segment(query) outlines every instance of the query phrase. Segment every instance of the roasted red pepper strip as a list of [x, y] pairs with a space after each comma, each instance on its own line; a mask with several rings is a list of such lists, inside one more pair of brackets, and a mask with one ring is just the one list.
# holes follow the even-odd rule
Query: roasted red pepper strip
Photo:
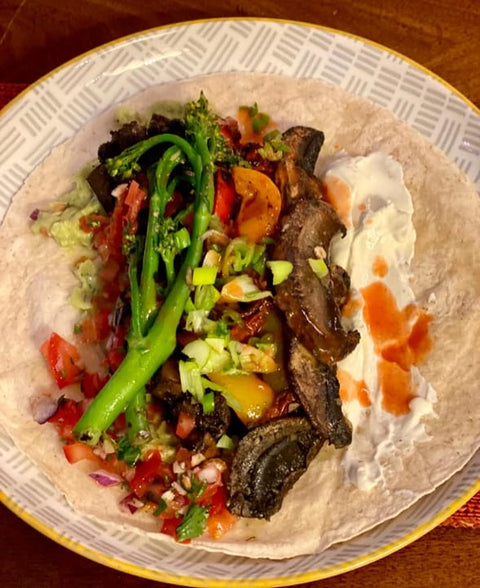
[[215, 175], [215, 196], [213, 214], [216, 214], [223, 223], [227, 222], [232, 216], [233, 211], [236, 199], [236, 196], [233, 181], [230, 176], [227, 176], [223, 170], [219, 169]]

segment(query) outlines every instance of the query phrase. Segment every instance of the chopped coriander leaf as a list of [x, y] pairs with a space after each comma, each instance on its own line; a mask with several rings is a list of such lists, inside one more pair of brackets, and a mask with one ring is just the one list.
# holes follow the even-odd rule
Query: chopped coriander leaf
[[140, 448], [134, 445], [131, 445], [127, 437], [120, 437], [117, 443], [116, 454], [119, 460], [125, 461], [128, 466], [133, 466], [139, 458], [141, 453]]
[[207, 507], [202, 506], [196, 503], [192, 503], [189, 507], [180, 524], [177, 528], [177, 535], [180, 542], [200, 536], [204, 532], [208, 515], [208, 511]]
[[160, 499], [158, 506], [154, 512], [153, 513], [154, 516], [158, 516], [166, 509], [167, 505], [165, 501], [166, 500]]
[[206, 482], [201, 482], [194, 474], [190, 479], [191, 487], [188, 493], [188, 497], [192, 500], [194, 500], [201, 497], [207, 485]]
[[265, 113], [259, 112], [252, 119], [252, 127], [255, 133], [259, 133], [269, 125], [270, 119], [269, 115]]
[[251, 118], [257, 115], [258, 111], [258, 104], [255, 102], [253, 106], [241, 105], [239, 108], [239, 110], [246, 110]]

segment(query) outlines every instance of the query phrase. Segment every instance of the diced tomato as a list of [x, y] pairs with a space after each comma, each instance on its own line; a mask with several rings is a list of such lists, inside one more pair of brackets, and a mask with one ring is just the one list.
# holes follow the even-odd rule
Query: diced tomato
[[99, 272], [99, 276], [102, 281], [108, 283], [112, 282], [116, 280], [121, 270], [120, 264], [118, 260], [111, 258], [110, 257], [103, 266]]
[[126, 429], [127, 426], [125, 413], [121, 413], [115, 420], [112, 426], [114, 434], [120, 433], [124, 433]]
[[146, 193], [142, 190], [137, 182], [133, 180], [130, 184], [126, 195], [125, 202], [127, 209], [124, 222], [125, 224], [125, 228], [129, 234], [136, 234], [138, 227], [138, 219], [139, 211], [144, 207], [147, 197]]
[[224, 486], [219, 486], [211, 499], [212, 505], [209, 510], [209, 515], [207, 521], [207, 530], [210, 536], [215, 539], [218, 539], [224, 535], [234, 524], [236, 520], [236, 516], [229, 512], [226, 506], [226, 491]]
[[122, 362], [125, 357], [126, 352], [118, 348], [111, 350], [107, 352], [106, 357], [107, 355], [107, 362], [112, 372], [116, 371]]
[[130, 482], [130, 486], [135, 495], [140, 498], [144, 496], [148, 490], [151, 483], [157, 478], [163, 481], [169, 480], [173, 480], [173, 473], [169, 464], [163, 463], [160, 454], [156, 449], [147, 454], [146, 458], [136, 466], [134, 476]]
[[158, 403], [151, 402], [147, 404], [146, 411], [146, 415], [148, 422], [155, 426], [159, 425], [163, 420], [163, 413], [162, 406]]
[[81, 384], [81, 388], [83, 393], [86, 398], [91, 398], [95, 397], [100, 390], [101, 390], [108, 380], [108, 376], [103, 374], [95, 373], [85, 372]]
[[106, 354], [106, 360], [109, 367], [112, 372], [116, 371], [122, 362], [126, 354], [126, 327], [123, 325], [118, 325], [109, 342], [108, 348]]
[[110, 472], [115, 473], [122, 476], [125, 475], [129, 468], [125, 461], [119, 460], [115, 454], [108, 454], [107, 458], [102, 461], [102, 468]]
[[195, 417], [185, 412], [181, 411], [178, 418], [176, 429], [176, 435], [182, 439], [186, 439], [188, 437], [195, 427]]
[[182, 517], [179, 516], [175, 517], [176, 516], [168, 518], [162, 520], [162, 524], [161, 531], [164, 534], [171, 536], [177, 541], [177, 529], [182, 521]]
[[235, 190], [232, 178], [226, 174], [223, 170], [219, 169], [215, 175], [215, 196], [213, 214], [216, 214], [222, 222], [226, 222], [231, 218], [236, 200]]
[[227, 140], [229, 144], [233, 147], [237, 146], [240, 139], [240, 133], [238, 123], [236, 119], [232, 117], [228, 117], [219, 121], [220, 130], [222, 134]]
[[175, 190], [165, 206], [165, 216], [168, 217], [172, 216], [178, 212], [182, 208], [183, 202], [183, 196], [179, 191]]
[[103, 229], [109, 222], [109, 217], [107, 216], [94, 213], [81, 217], [79, 220], [80, 229], [87, 233], [96, 233]]
[[76, 347], [54, 332], [47, 341], [42, 344], [41, 351], [56, 382], [59, 389], [80, 381], [83, 370], [80, 364], [80, 353]]
[[66, 457], [69, 463], [73, 464], [84, 459], [93, 461], [100, 462], [99, 458], [94, 452], [92, 448], [84, 443], [78, 442], [73, 443], [69, 444], [63, 446], [63, 450]]
[[192, 232], [194, 216], [194, 213], [195, 212], [191, 211], [187, 213], [183, 219], [183, 223], [184, 225], [190, 233]]
[[124, 208], [126, 194], [126, 190], [117, 197], [117, 201], [111, 218], [111, 222], [108, 228], [107, 234], [109, 239], [109, 245], [114, 252], [119, 252], [121, 249], [123, 238], [123, 230], [124, 222], [123, 220], [125, 212]]
[[78, 335], [80, 340], [85, 343], [96, 343], [105, 340], [109, 335], [111, 331], [109, 323], [109, 311], [106, 309], [102, 309], [93, 316], [87, 318], [81, 323]]
[[152, 451], [147, 458], [136, 466], [134, 476], [130, 483], [131, 488], [137, 497], [142, 497], [147, 491], [149, 486], [155, 478], [159, 467], [161, 463], [161, 457], [158, 451]]
[[177, 452], [175, 458], [175, 459], [178, 463], [185, 464], [186, 467], [189, 468], [191, 467], [192, 451], [191, 451], [184, 447], [180, 447]]
[[230, 334], [231, 338], [242, 342], [246, 342], [252, 337], [258, 334], [260, 330], [265, 323], [270, 309], [270, 302], [263, 300], [258, 303], [253, 305], [251, 309], [242, 314], [242, 323], [233, 325]]
[[56, 412], [47, 422], [54, 423], [61, 438], [67, 440], [73, 440], [73, 430], [83, 413], [83, 409], [81, 404], [72, 399], [67, 399], [60, 402], [59, 406]]

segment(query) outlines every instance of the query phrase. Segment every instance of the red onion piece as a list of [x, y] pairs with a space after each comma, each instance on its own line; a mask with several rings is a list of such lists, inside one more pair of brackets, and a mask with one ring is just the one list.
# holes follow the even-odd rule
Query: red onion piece
[[30, 217], [30, 219], [34, 221], [35, 221], [38, 219], [40, 212], [41, 211], [37, 208], [36, 208], [31, 212]]
[[57, 400], [48, 395], [44, 394], [38, 394], [30, 399], [30, 406], [33, 417], [36, 422], [40, 424], [44, 424], [51, 417], [55, 414], [58, 408], [58, 404]]
[[214, 463], [208, 463], [205, 467], [197, 468], [196, 473], [198, 478], [201, 482], [205, 482], [208, 484], [213, 484], [219, 482], [221, 479], [221, 473]]
[[136, 511], [144, 506], [143, 502], [137, 498], [136, 498], [134, 494], [130, 494], [121, 501], [120, 505], [124, 508], [128, 510], [133, 515]]
[[122, 482], [122, 478], [115, 474], [100, 469], [90, 473], [89, 476], [95, 480], [99, 485], [106, 487], [118, 485]]

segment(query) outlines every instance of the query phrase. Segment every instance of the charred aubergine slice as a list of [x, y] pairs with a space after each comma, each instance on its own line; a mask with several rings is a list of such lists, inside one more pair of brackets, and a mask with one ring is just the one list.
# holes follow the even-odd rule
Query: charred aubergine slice
[[352, 435], [351, 427], [345, 418], [342, 412], [339, 394], [339, 384], [336, 374], [336, 367], [318, 362], [315, 357], [294, 337], [291, 343], [288, 364], [293, 390], [313, 426], [324, 437], [337, 448], [345, 447], [351, 443]]
[[280, 509], [284, 497], [304, 472], [325, 441], [304, 417], [284, 417], [261, 425], [251, 430], [239, 442], [232, 465], [229, 486], [229, 511], [243, 517], [268, 519]]

